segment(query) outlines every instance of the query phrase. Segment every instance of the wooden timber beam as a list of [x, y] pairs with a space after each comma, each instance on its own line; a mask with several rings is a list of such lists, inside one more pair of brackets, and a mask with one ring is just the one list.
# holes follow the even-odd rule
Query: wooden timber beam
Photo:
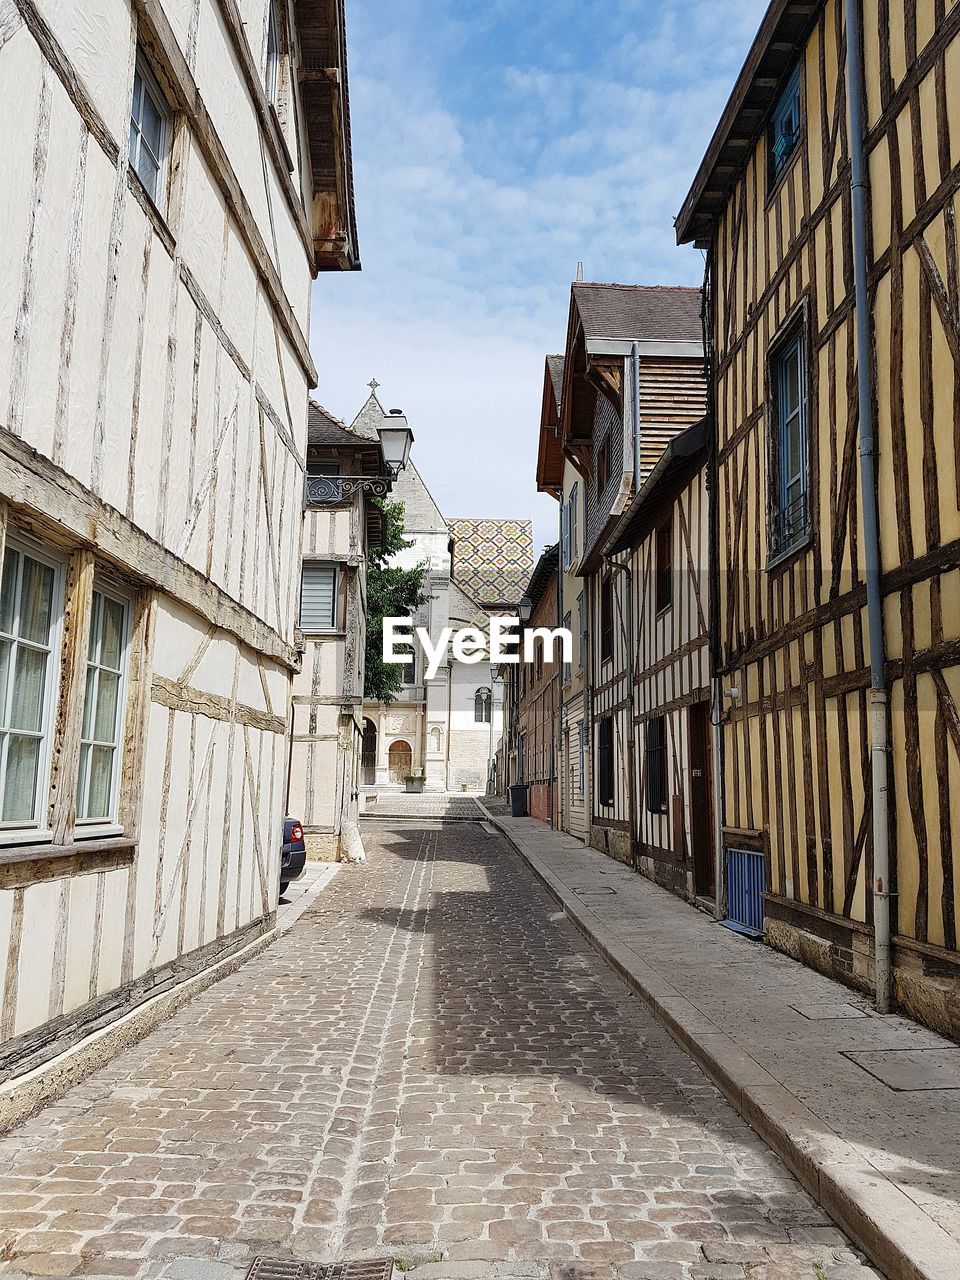
[[109, 506], [73, 477], [4, 428], [0, 427], [0, 491], [11, 505], [22, 509], [33, 522], [55, 532], [60, 529], [62, 542], [89, 547], [129, 575], [133, 572], [141, 581], [163, 591], [253, 649], [286, 668], [296, 671], [300, 664], [296, 650], [272, 628], [201, 573], [154, 540], [113, 507]]

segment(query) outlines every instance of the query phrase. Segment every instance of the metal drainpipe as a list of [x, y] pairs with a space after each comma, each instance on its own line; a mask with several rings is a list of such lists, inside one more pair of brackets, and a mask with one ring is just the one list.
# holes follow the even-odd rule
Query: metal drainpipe
[[640, 470], [640, 417], [639, 394], [639, 343], [633, 342], [631, 350], [630, 366], [631, 372], [631, 409], [633, 444], [633, 491], [635, 497], [639, 490]]
[[725, 860], [723, 838], [723, 747], [722, 724], [723, 698], [719, 670], [720, 662], [719, 585], [719, 536], [717, 422], [712, 334], [713, 312], [713, 276], [714, 248], [711, 242], [705, 266], [702, 315], [703, 345], [707, 386], [707, 410], [709, 425], [707, 477], [709, 547], [708, 580], [709, 602], [709, 645], [711, 676], [710, 714], [711, 718], [711, 772], [713, 800], [714, 907], [715, 918], [722, 921], [726, 915]]
[[876, 486], [873, 393], [870, 362], [871, 348], [867, 255], [866, 196], [868, 181], [864, 154], [863, 87], [860, 0], [846, 0], [847, 69], [850, 127], [851, 179], [856, 323], [860, 455], [871, 682], [870, 692], [874, 885], [874, 927], [876, 1006], [878, 1013], [889, 1013], [891, 1006], [890, 897], [890, 859], [888, 825], [888, 717], [885, 678], [885, 650], [881, 583], [878, 503]]

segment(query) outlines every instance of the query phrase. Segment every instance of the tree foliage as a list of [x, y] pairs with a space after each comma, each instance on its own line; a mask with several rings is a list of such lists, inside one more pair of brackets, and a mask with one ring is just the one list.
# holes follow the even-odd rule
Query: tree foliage
[[383, 545], [368, 552], [367, 605], [364, 697], [386, 703], [392, 702], [402, 687], [402, 666], [384, 663], [382, 655], [384, 617], [410, 617], [427, 599], [422, 587], [426, 568], [424, 564], [411, 569], [402, 569], [389, 564], [390, 559], [398, 552], [414, 545], [404, 538], [404, 507], [402, 502], [381, 502], [386, 518]]

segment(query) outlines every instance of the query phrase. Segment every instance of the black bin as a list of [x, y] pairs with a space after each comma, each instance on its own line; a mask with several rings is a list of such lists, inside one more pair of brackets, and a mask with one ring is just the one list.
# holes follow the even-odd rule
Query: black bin
[[511, 816], [516, 817], [528, 816], [528, 784], [522, 783], [513, 785], [509, 788]]

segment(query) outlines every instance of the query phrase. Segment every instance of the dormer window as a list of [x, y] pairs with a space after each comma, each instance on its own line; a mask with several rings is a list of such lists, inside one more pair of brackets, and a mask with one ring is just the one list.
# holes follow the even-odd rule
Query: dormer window
[[768, 125], [768, 176], [770, 187], [776, 184], [799, 145], [801, 130], [800, 69], [798, 64], [793, 71], [775, 103]]

